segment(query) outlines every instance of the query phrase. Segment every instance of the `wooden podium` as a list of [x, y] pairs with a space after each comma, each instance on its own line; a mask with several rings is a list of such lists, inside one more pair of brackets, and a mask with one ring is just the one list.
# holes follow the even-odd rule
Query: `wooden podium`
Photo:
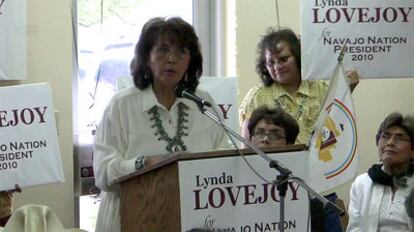
[[[121, 231], [125, 232], [134, 231], [181, 231], [180, 199], [179, 178], [179, 161], [196, 160], [200, 159], [219, 158], [233, 156], [239, 156], [237, 150], [224, 150], [220, 151], [186, 154], [178, 154], [170, 156], [165, 160], [153, 166], [145, 168], [118, 179], [121, 187], [121, 200], [120, 204], [121, 226]], [[275, 153], [306, 150], [306, 146], [302, 145], [293, 145], [263, 150], [267, 153]], [[240, 149], [246, 155], [251, 155], [254, 153], [249, 149]]]

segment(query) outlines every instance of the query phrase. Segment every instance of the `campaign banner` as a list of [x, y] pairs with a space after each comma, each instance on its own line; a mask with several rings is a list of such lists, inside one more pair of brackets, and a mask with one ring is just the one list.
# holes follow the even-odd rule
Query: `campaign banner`
[[[179, 179], [181, 211], [181, 231], [188, 231], [194, 228], [200, 228], [215, 231], [243, 232], [248, 231], [279, 231], [279, 226], [283, 225], [286, 231], [308, 231], [308, 196], [306, 191], [295, 182], [289, 181], [285, 200], [284, 215], [284, 222], [280, 223], [280, 197], [276, 186], [261, 179], [252, 172], [240, 156], [230, 157], [214, 158], [179, 162]], [[292, 171], [294, 175], [307, 181], [308, 151], [298, 151], [296, 152], [289, 152], [269, 154], [271, 158], [277, 160]], [[275, 169], [271, 169], [267, 161], [257, 155], [253, 155], [245, 157], [261, 176], [270, 182], [274, 181], [278, 173]]]
[[47, 83], [37, 84], [13, 86], [0, 88], [0, 180], [0, 191], [5, 190], [14, 189], [15, 184], [18, 184], [21, 188], [31, 186], [49, 183], [60, 182], [64, 182], [64, 178], [61, 160], [55, 120], [50, 87]]
[[237, 85], [237, 79], [234, 77], [204, 77], [206, 76], [200, 78], [200, 86], [209, 92], [216, 103], [222, 114], [225, 123], [233, 130], [240, 133], [240, 128], [238, 118], [237, 93], [238, 92]]
[[362, 78], [366, 79], [373, 78], [397, 78], [414, 76], [414, 67], [412, 63], [414, 59], [414, 0], [406, 0], [391, 1], [386, 0], [301, 0], [301, 9], [302, 79], [330, 79], [335, 69], [341, 49], [345, 46], [345, 53], [343, 64], [345, 70], [356, 69]]
[[27, 4], [27, 0], [0, 0], [0, 74], [0, 80], [22, 80], [26, 79], [27, 73]]

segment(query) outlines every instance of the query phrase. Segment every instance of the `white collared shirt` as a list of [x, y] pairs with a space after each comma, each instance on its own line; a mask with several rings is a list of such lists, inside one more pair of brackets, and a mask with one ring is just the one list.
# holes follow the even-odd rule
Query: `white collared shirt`
[[378, 232], [388, 232], [405, 231], [409, 231], [408, 226], [408, 222], [404, 205], [405, 197], [401, 193], [401, 191], [396, 191], [393, 200], [392, 197], [392, 188], [389, 186], [385, 186], [383, 195], [380, 201], [380, 205], [378, 227]]
[[[394, 198], [394, 205], [386, 211], [382, 212], [383, 208], [388, 207], [391, 199], [391, 187], [374, 183], [366, 172], [358, 176], [352, 184], [350, 192], [350, 201], [348, 209], [349, 215], [349, 222], [347, 232], [366, 232], [389, 231], [387, 230], [382, 230], [382, 226], [386, 224], [385, 228], [390, 228], [392, 232], [399, 232], [414, 231], [414, 219], [410, 218], [407, 214], [403, 204], [406, 198], [412, 190], [414, 186], [413, 184], [414, 176], [408, 178], [409, 187], [398, 189]], [[387, 217], [388, 222], [379, 221]], [[400, 227], [401, 223], [406, 223], [406, 226]], [[394, 222], [395, 217], [400, 217], [395, 221]], [[393, 215], [389, 216], [392, 211]], [[398, 211], [397, 215], [395, 211]], [[393, 220], [393, 222], [388, 221]]]
[[[181, 137], [189, 152], [198, 152], [218, 150], [220, 148], [229, 148], [228, 138], [220, 127], [200, 112], [196, 104], [186, 99], [177, 98], [169, 111], [158, 102], [151, 86], [141, 91], [134, 86], [117, 93], [112, 99], [106, 109], [102, 120], [95, 137], [95, 146], [93, 162], [96, 186], [103, 190], [101, 204], [99, 210], [96, 231], [120, 231], [119, 203], [120, 205], [119, 186], [113, 181], [135, 171], [135, 161], [138, 156], [148, 156], [169, 153], [166, 149], [167, 142], [159, 139], [160, 135], [156, 135], [157, 130], [154, 124], [153, 115], [147, 112], [153, 107], [157, 105], [163, 127], [170, 138], [174, 137], [176, 132], [178, 112], [178, 103], [183, 103], [189, 108], [184, 111], [189, 115], [185, 118], [189, 121], [183, 124], [189, 128], [184, 131], [189, 135]], [[211, 96], [205, 91], [197, 89], [196, 94], [216, 106]]]

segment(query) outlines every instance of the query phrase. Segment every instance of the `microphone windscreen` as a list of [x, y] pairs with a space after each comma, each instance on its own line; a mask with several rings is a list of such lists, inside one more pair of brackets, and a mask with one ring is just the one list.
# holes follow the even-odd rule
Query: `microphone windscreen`
[[182, 96], [183, 98], [183, 91], [187, 90], [186, 89], [185, 85], [181, 84], [178, 84], [175, 89], [175, 92], [176, 96], [181, 98]]

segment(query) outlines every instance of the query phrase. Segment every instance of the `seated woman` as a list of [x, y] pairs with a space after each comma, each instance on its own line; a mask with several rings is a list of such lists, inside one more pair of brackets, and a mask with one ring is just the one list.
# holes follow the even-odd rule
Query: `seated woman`
[[0, 227], [4, 227], [8, 220], [11, 216], [13, 209], [13, 197], [11, 192], [7, 191], [0, 191]]
[[279, 146], [281, 145], [294, 144], [297, 136], [299, 133], [299, 126], [295, 119], [291, 115], [287, 113], [280, 107], [276, 108], [269, 108], [264, 105], [259, 107], [253, 111], [250, 119], [248, 124], [248, 128], [250, 139], [252, 143], [261, 147]]
[[46, 205], [31, 204], [27, 204], [18, 208], [13, 214], [7, 224], [3, 229], [0, 228], [0, 232], [88, 232], [82, 229], [76, 228], [65, 229], [60, 220], [55, 213], [52, 208]]
[[17, 183], [15, 186], [15, 189], [7, 191], [0, 191], [0, 227], [4, 227], [11, 216], [13, 212], [13, 203], [14, 205], [13, 197], [13, 193], [16, 192], [21, 192], [20, 186]]
[[349, 223], [347, 231], [414, 231], [414, 179], [413, 175], [414, 169], [414, 116], [403, 116], [399, 113], [392, 113], [386, 117], [380, 126], [376, 136], [376, 142], [378, 149], [379, 158], [382, 163], [373, 165], [367, 172], [357, 177], [352, 185], [350, 192], [349, 219]]
[[[249, 132], [251, 142], [256, 145], [262, 148], [265, 147], [274, 147], [294, 144], [299, 133], [299, 126], [295, 119], [290, 114], [286, 112], [280, 107], [274, 108], [270, 108], [265, 105], [256, 108], [252, 113], [247, 128]], [[310, 203], [311, 226], [311, 230], [316, 232], [327, 231], [326, 227], [334, 228], [338, 232], [342, 231], [340, 222], [337, 222], [338, 225], [332, 226], [332, 217], [338, 217], [337, 213], [329, 209], [325, 209], [322, 203], [316, 199], [312, 199]], [[328, 197], [328, 199], [340, 205], [343, 201], [335, 197], [334, 199]], [[346, 223], [346, 215], [344, 219]], [[343, 226], [344, 229], [347, 226]], [[345, 210], [342, 206], [341, 208]]]

